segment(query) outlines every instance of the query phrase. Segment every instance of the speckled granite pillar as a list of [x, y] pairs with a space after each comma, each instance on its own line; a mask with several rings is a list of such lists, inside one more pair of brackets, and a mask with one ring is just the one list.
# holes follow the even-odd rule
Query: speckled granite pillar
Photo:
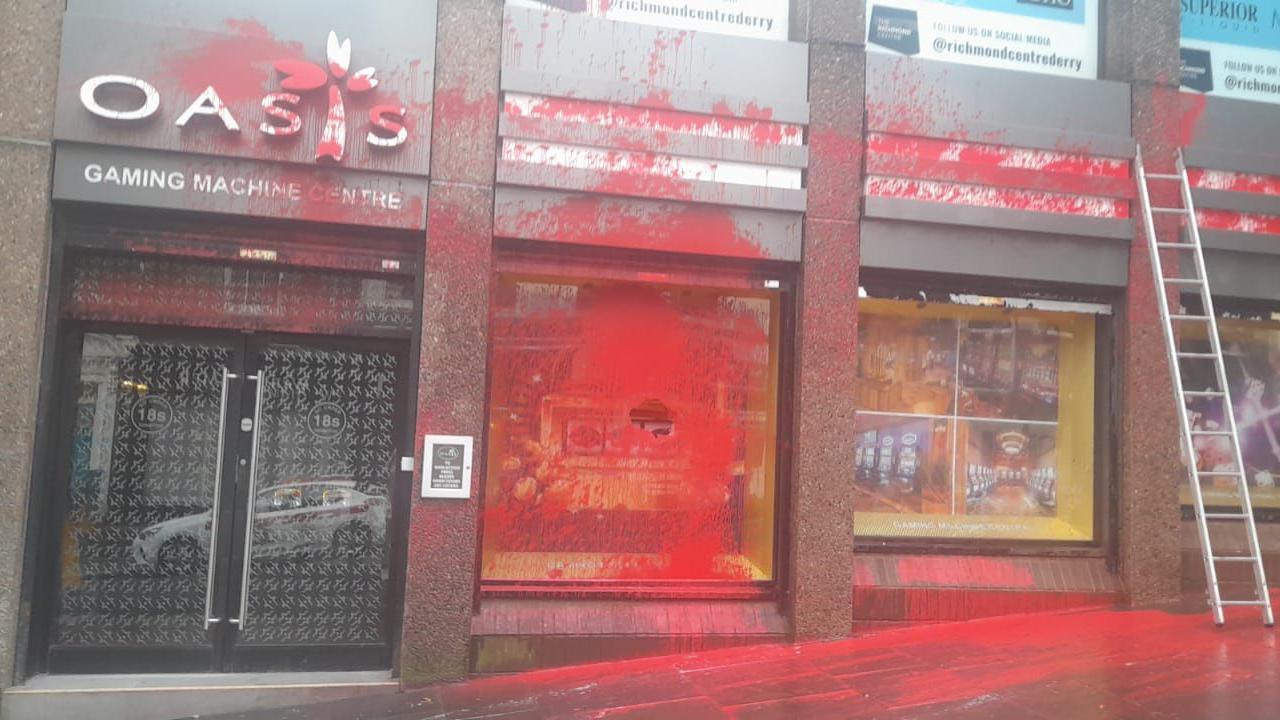
[[484, 450], [481, 444], [485, 420], [485, 366], [492, 236], [502, 0], [440, 0], [432, 138], [432, 160], [426, 247], [417, 427], [417, 438], [427, 434], [461, 434], [475, 437], [472, 498], [468, 500], [418, 500], [423, 461], [419, 439], [413, 505], [410, 524], [400, 671], [405, 688], [466, 675], [476, 577], [477, 518]]
[[853, 534], [854, 410], [853, 389], [856, 334], [865, 60], [862, 1], [812, 0], [809, 9], [810, 75], [810, 162], [808, 178], [808, 211], [805, 218], [796, 371], [796, 420], [791, 505], [791, 569], [790, 606], [795, 636], [800, 640], [848, 636], [852, 623]]
[[[1176, 413], [1147, 247], [1140, 221], [1135, 221], [1135, 235], [1129, 258], [1129, 289], [1118, 319], [1117, 333], [1121, 411], [1120, 419], [1118, 491], [1119, 561], [1124, 588], [1132, 605], [1146, 605], [1175, 599], [1179, 591], [1179, 511], [1177, 486], [1184, 472], [1180, 464]], [[1176, 0], [1118, 0], [1106, 3], [1104, 77], [1131, 83], [1133, 130], [1149, 172], [1172, 172], [1178, 139], [1179, 9]], [[1177, 240], [1177, 219], [1165, 216], [1156, 226], [1164, 242]], [[1176, 204], [1176, 188], [1159, 186], [1152, 203], [1162, 205]], [[1141, 215], [1136, 201], [1133, 214]]]
[[0, 686], [9, 685], [14, 674], [20, 626], [25, 626], [26, 613], [20, 599], [27, 502], [31, 464], [50, 241], [51, 138], [61, 15], [64, 2], [51, 0], [7, 0], [0, 6], [5, 22], [0, 25], [0, 61], [5, 69], [0, 85], [0, 203], [0, 303], [0, 451]]

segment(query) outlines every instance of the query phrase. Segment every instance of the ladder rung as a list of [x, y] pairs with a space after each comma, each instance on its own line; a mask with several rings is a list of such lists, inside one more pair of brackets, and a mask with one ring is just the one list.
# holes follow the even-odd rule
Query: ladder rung
[[1158, 248], [1165, 249], [1193, 249], [1197, 246], [1191, 243], [1162, 243], [1158, 242], [1156, 244]]
[[1145, 173], [1144, 176], [1148, 179], [1171, 180], [1181, 180], [1181, 175], [1177, 174], [1155, 173]]
[[1171, 314], [1169, 317], [1173, 320], [1190, 320], [1207, 321], [1211, 319], [1210, 316], [1204, 315]]
[[1236, 477], [1238, 478], [1244, 475], [1238, 471], [1196, 471], [1197, 477]]
[[1202, 284], [1202, 280], [1198, 278], [1177, 278], [1165, 277], [1167, 278], [1162, 278], [1165, 283], [1185, 285], [1198, 285]]
[[1178, 357], [1189, 358], [1209, 359], [1218, 357], [1213, 353], [1180, 352], [1175, 353]]
[[1225, 393], [1218, 391], [1184, 391], [1183, 394], [1189, 397], [1225, 397]]
[[1229, 431], [1215, 431], [1193, 430], [1189, 433], [1194, 436], [1230, 436], [1233, 434]]
[[1186, 214], [1187, 210], [1183, 208], [1152, 207], [1151, 212], [1158, 214]]
[[1203, 517], [1207, 520], [1241, 520], [1251, 517], [1245, 513], [1204, 513]]
[[1217, 562], [1255, 562], [1255, 556], [1214, 556], [1213, 560]]
[[1223, 606], [1260, 606], [1267, 605], [1269, 602], [1262, 600], [1223, 600], [1218, 603]]

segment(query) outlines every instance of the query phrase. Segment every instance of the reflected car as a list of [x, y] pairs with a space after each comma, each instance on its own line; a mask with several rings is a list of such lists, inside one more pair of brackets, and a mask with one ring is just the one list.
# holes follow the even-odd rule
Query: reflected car
[[[339, 556], [380, 554], [384, 546], [389, 505], [387, 497], [357, 490], [352, 480], [322, 480], [285, 483], [260, 490], [255, 500], [254, 512], [253, 555], [254, 559], [281, 558], [304, 554], [327, 553]], [[205, 569], [211, 531], [211, 513], [207, 511], [157, 523], [141, 530], [132, 543], [132, 556], [136, 564], [165, 575], [182, 574]]]

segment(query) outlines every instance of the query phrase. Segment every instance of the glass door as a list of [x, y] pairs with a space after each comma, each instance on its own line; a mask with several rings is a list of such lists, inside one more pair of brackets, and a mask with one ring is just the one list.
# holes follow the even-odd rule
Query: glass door
[[270, 669], [345, 669], [389, 667], [391, 630], [389, 622], [391, 489], [398, 470], [403, 360], [395, 348], [366, 340], [345, 342], [329, 339], [267, 338], [251, 339], [246, 356], [250, 379], [241, 398], [242, 407], [253, 408], [254, 432], [240, 435], [239, 457], [249, 458], [249, 481], [239, 487], [235, 528], [239, 545], [232, 561], [241, 582], [236, 589], [235, 636], [229, 650], [228, 669], [240, 671]]
[[217, 669], [220, 637], [209, 620], [225, 614], [218, 588], [228, 569], [210, 558], [227, 557], [229, 536], [217, 530], [232, 505], [223, 471], [231, 462], [226, 419], [238, 415], [238, 397], [229, 391], [242, 355], [234, 336], [165, 334], [132, 330], [79, 332], [78, 352], [64, 376], [64, 409], [70, 425], [62, 454], [65, 489], [58, 494], [60, 561], [52, 606], [49, 664], [53, 672], [134, 672], [160, 669], [193, 671]]
[[390, 665], [392, 621], [390, 538], [392, 485], [398, 469], [404, 418], [403, 356], [397, 345], [375, 340], [153, 331], [131, 327], [85, 330], [75, 336], [80, 351], [67, 368], [65, 414], [70, 419], [58, 511], [60, 559], [51, 619], [48, 667], [51, 672], [169, 672], [386, 668]]

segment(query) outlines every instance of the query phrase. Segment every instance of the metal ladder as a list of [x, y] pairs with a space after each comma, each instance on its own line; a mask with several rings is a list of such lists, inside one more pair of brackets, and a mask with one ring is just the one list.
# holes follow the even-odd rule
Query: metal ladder
[[[1226, 373], [1218, 327], [1211, 296], [1189, 179], [1181, 150], [1177, 154], [1177, 174], [1145, 173], [1139, 146], [1135, 159], [1136, 176], [1168, 358], [1177, 402], [1183, 461], [1188, 471], [1206, 576], [1208, 599], [1215, 625], [1223, 626], [1225, 606], [1256, 606], [1261, 608], [1264, 625], [1271, 627], [1274, 621], [1250, 495]], [[1250, 600], [1223, 600], [1218, 577], [1218, 564], [1250, 563], [1253, 569], [1255, 597]], [[1239, 491], [1239, 507], [1229, 511], [1206, 512], [1200, 480], [1209, 477], [1234, 477]], [[1201, 471], [1195, 466], [1194, 441], [1198, 439], [1222, 438], [1230, 443], [1235, 469]], [[1247, 555], [1215, 555], [1210, 534], [1210, 522], [1244, 523], [1249, 550]], [[1187, 401], [1198, 398], [1222, 403], [1225, 429], [1209, 430], [1193, 428]], [[1185, 390], [1182, 362], [1212, 363], [1217, 389]], [[1174, 323], [1183, 323], [1183, 327], [1198, 325], [1207, 329], [1210, 352], [1184, 352], [1177, 345]], [[1186, 229], [1185, 242], [1159, 242], [1152, 218], [1157, 214], [1171, 214], [1180, 216]], [[1148, 181], [1176, 182], [1180, 186], [1182, 207], [1152, 207]], [[1160, 250], [1175, 250], [1189, 254], [1193, 260], [1188, 277], [1164, 275]], [[1168, 290], [1199, 294], [1203, 314], [1170, 313]], [[1186, 263], [1179, 262], [1181, 272], [1186, 273]]]

